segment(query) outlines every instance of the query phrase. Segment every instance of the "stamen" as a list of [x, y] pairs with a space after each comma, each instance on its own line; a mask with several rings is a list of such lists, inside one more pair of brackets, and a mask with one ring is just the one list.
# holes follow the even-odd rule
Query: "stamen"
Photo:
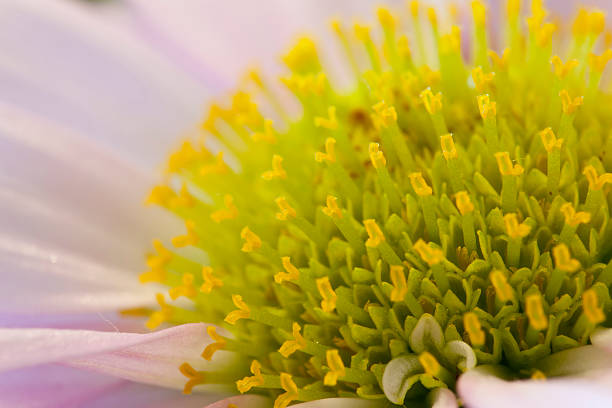
[[594, 191], [598, 191], [602, 189], [605, 184], [612, 183], [612, 173], [605, 173], [599, 176], [596, 169], [592, 165], [588, 165], [584, 168], [583, 172], [589, 184], [589, 189]]
[[552, 57], [551, 62], [554, 67], [554, 71], [556, 76], [561, 80], [565, 78], [573, 69], [579, 65], [579, 61], [575, 59], [569, 60], [564, 64], [559, 57], [556, 55]]
[[478, 108], [479, 106], [479, 111], [483, 120], [496, 117], [496, 102], [491, 102], [488, 94], [487, 94], [477, 96]]
[[598, 73], [602, 73], [604, 70], [607, 64], [612, 58], [612, 49], [608, 49], [601, 54], [602, 55], [597, 55], [593, 53], [590, 53], [588, 62], [592, 70]]
[[333, 196], [329, 195], [328, 194], [326, 201], [326, 207], [323, 207], [322, 210], [327, 216], [332, 217], [336, 217], [340, 219], [343, 217], [342, 213], [337, 203], [337, 198]]
[[573, 100], [566, 89], [560, 91], [559, 95], [562, 101], [563, 111], [566, 115], [572, 115], [577, 109], [577, 108], [583, 104], [583, 96], [575, 97]]
[[[485, 74], [481, 66], [477, 66], [472, 70], [471, 75], [477, 90], [480, 93], [484, 91], [489, 88], [495, 77], [494, 72], [487, 73]], [[494, 55], [497, 57], [497, 54]]]
[[512, 287], [508, 283], [506, 277], [502, 271], [497, 270], [493, 270], [490, 275], [490, 280], [495, 290], [497, 296], [501, 302], [512, 301], [514, 297], [514, 293]]
[[182, 284], [172, 288], [169, 291], [169, 295], [172, 300], [175, 300], [181, 296], [184, 296], [188, 298], [193, 298], [196, 296], [197, 292], [193, 284], [194, 280], [193, 274], [185, 273], [182, 277]]
[[591, 218], [590, 213], [581, 211], [577, 213], [572, 204], [568, 202], [564, 204], [560, 207], [560, 212], [564, 215], [565, 223], [573, 227], [575, 227], [582, 223], [586, 223], [590, 222]]
[[556, 267], [563, 271], [569, 272], [573, 272], [580, 268], [581, 266], [579, 261], [572, 258], [568, 248], [565, 244], [559, 244], [553, 248], [552, 252]]
[[[488, 50], [488, 54], [494, 65], [499, 72], [504, 72], [508, 70], [509, 62], [510, 49], [506, 48], [503, 52], [501, 58], [494, 50]], [[521, 0], [516, 0], [519, 1]]]
[[204, 293], [210, 293], [214, 287], [222, 287], [224, 282], [217, 278], [213, 274], [213, 269], [209, 266], [204, 266], [202, 269], [202, 273], [203, 283], [200, 288], [200, 291]]
[[437, 377], [440, 373], [441, 367], [439, 363], [435, 357], [429, 352], [425, 351], [419, 355], [418, 359], [424, 369], [425, 373], [433, 377]]
[[369, 151], [370, 159], [372, 164], [375, 169], [382, 168], [386, 166], [386, 159], [383, 152], [379, 150], [379, 143], [372, 142], [369, 146]]
[[262, 247], [262, 242], [258, 235], [257, 235], [250, 230], [248, 226], [247, 226], [242, 229], [241, 234], [241, 238], [245, 240], [245, 242], [242, 247], [241, 250], [248, 253], [254, 251]]
[[375, 113], [371, 115], [372, 120], [374, 124], [377, 129], [386, 128], [392, 124], [397, 122], [397, 112], [393, 106], [388, 106], [384, 100], [372, 106]]
[[326, 276], [316, 280], [316, 285], [320, 295], [323, 299], [321, 302], [321, 309], [326, 312], [332, 312], [336, 308], [336, 304], [337, 296], [330, 284], [329, 278]]
[[166, 303], [163, 294], [160, 293], [156, 294], [156, 299], [161, 309], [152, 313], [146, 323], [145, 322], [146, 327], [152, 330], [156, 328], [163, 323], [170, 320], [173, 314], [173, 308]]
[[258, 360], [253, 360], [250, 367], [250, 370], [253, 376], [247, 376], [240, 380], [236, 381], [236, 385], [239, 392], [242, 394], [251, 390], [252, 388], [264, 385], [264, 378], [261, 372], [262, 367]]
[[519, 224], [516, 212], [504, 215], [504, 221], [507, 233], [509, 237], [514, 238], [522, 238], [528, 235], [531, 230], [531, 227], [523, 222]]
[[215, 175], [220, 175], [228, 173], [228, 167], [224, 161], [223, 156], [223, 151], [219, 151], [213, 163], [204, 165], [200, 169], [200, 173], [202, 176]]
[[242, 319], [246, 319], [250, 318], [251, 313], [249, 308], [243, 300], [241, 295], [232, 295], [232, 300], [234, 304], [238, 309], [231, 312], [225, 317], [224, 321], [232, 325], [234, 325], [238, 320]]
[[541, 371], [536, 369], [531, 375], [531, 378], [532, 380], [543, 381], [547, 379], [546, 375]]
[[482, 329], [482, 327], [477, 315], [473, 312], [469, 312], [464, 314], [463, 319], [465, 329], [469, 336], [471, 344], [476, 347], [484, 345], [485, 341], [485, 333]]
[[430, 88], [427, 88], [421, 92], [420, 97], [428, 113], [432, 115], [438, 113], [442, 108], [442, 96], [441, 91], [434, 95]]
[[264, 172], [262, 175], [262, 178], [267, 181], [275, 179], [287, 179], [287, 174], [282, 165], [283, 159], [280, 155], [274, 154], [272, 160], [272, 170]]
[[525, 297], [525, 311], [529, 320], [531, 327], [538, 331], [546, 329], [548, 326], [548, 320], [547, 316], [544, 312], [541, 295], [538, 293], [536, 294], [532, 294]]
[[320, 69], [320, 63], [314, 42], [309, 37], [301, 37], [297, 42], [293, 48], [283, 57], [283, 61], [289, 68], [291, 70], [299, 74], [307, 74], [313, 72], [318, 72]]
[[420, 256], [427, 264], [431, 266], [443, 262], [445, 258], [444, 253], [441, 249], [431, 247], [427, 244], [420, 238], [413, 246], [414, 250], [417, 251]]
[[210, 338], [214, 340], [214, 342], [206, 346], [203, 352], [202, 351], [202, 356], [205, 360], [210, 361], [212, 360], [213, 356], [217, 351], [222, 350], [226, 347], [227, 343], [226, 339], [218, 334], [217, 334], [216, 330], [216, 326], [211, 325], [207, 327], [207, 333]]
[[446, 160], [451, 160], [449, 159], [457, 158], [457, 151], [453, 139], [452, 134], [447, 134], [440, 137], [442, 152]]
[[292, 326], [292, 334], [295, 339], [285, 341], [280, 347], [279, 352], [283, 357], [288, 358], [292, 354], [298, 350], [303, 350], [306, 346], [306, 341], [300, 333], [301, 329], [300, 325], [298, 323], [294, 322]]
[[296, 400], [299, 396], [298, 390], [297, 386], [293, 380], [291, 375], [287, 373], [280, 373], [280, 380], [281, 386], [286, 392], [282, 394], [277, 397], [274, 403], [274, 408], [286, 408], [292, 401]]
[[187, 234], [178, 236], [172, 238], [172, 243], [175, 247], [179, 248], [189, 246], [195, 246], [199, 241], [199, 237], [195, 230], [195, 222], [192, 220], [186, 220], [185, 225], [187, 230]]
[[296, 281], [300, 278], [300, 273], [298, 269], [292, 264], [289, 256], [281, 257], [281, 262], [286, 271], [287, 272], [279, 272], [274, 275], [274, 279], [276, 283], [281, 283], [285, 281]]
[[328, 106], [328, 114], [329, 118], [319, 117], [314, 117], [314, 123], [316, 127], [321, 127], [330, 130], [336, 130], [338, 127], [338, 121], [336, 115], [336, 106]]
[[275, 214], [278, 220], [286, 220], [290, 218], [294, 218], [298, 215], [295, 210], [288, 202], [285, 197], [280, 196], [275, 201], [281, 212]]
[[331, 349], [326, 351], [327, 366], [331, 369], [325, 374], [324, 381], [324, 385], [329, 386], [335, 386], [338, 379], [346, 375], [346, 370], [343, 362], [339, 355], [339, 351], [335, 349]]
[[325, 140], [325, 153], [321, 152], [315, 152], [315, 161], [320, 162], [326, 161], [330, 163], [336, 162], [336, 158], [335, 149], [336, 139], [330, 137]]
[[369, 237], [366, 242], [366, 246], [374, 248], [378, 247], [381, 242], [385, 241], [385, 237], [382, 231], [374, 219], [369, 219], [362, 221], [365, 227]]
[[543, 144], [547, 152], [549, 153], [555, 149], [560, 149], [563, 143], [564, 139], [557, 139], [554, 134], [551, 128], [547, 127], [539, 133]]
[[205, 383], [205, 376], [204, 372], [198, 371], [194, 369], [191, 365], [187, 363], [183, 363], [179, 368], [181, 373], [189, 379], [184, 386], [183, 393], [186, 394], [191, 394], [193, 387]]
[[598, 296], [594, 289], [589, 289], [582, 293], [582, 305], [584, 313], [587, 318], [591, 324], [596, 325], [603, 322], [606, 318], [602, 308], [599, 304]]
[[238, 217], [239, 213], [237, 208], [234, 204], [234, 200], [232, 196], [227, 193], [224, 197], [224, 201], [225, 209], [218, 210], [212, 213], [210, 217], [214, 222], [219, 223], [225, 220], [235, 219]]
[[391, 301], [396, 302], [402, 302], [405, 296], [408, 292], [407, 281], [404, 272], [404, 267], [399, 265], [390, 265], [390, 276], [393, 286], [390, 296]]
[[431, 187], [427, 184], [423, 177], [421, 172], [416, 172], [409, 174], [410, 181], [413, 189], [420, 196], [428, 196], [432, 195], [433, 191]]
[[474, 211], [474, 206], [470, 198], [469, 194], [465, 191], [460, 191], [455, 194], [456, 203], [457, 207], [462, 215], [465, 215]]

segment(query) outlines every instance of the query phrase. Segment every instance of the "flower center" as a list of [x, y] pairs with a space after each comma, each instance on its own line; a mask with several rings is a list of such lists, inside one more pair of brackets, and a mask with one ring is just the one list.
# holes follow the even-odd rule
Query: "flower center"
[[595, 327], [609, 323], [612, 241], [608, 195], [612, 166], [610, 120], [603, 108], [611, 98], [598, 90], [602, 72], [612, 53], [591, 54], [604, 27], [601, 12], [580, 12], [565, 63], [551, 52], [556, 25], [544, 21], [547, 13], [540, 1], [533, 1], [527, 32], [522, 32], [519, 1], [509, 0], [507, 48], [500, 54], [488, 50], [484, 5], [475, 0], [471, 63], [463, 55], [459, 27], [444, 28], [433, 8], [425, 13], [412, 1], [406, 23], [413, 40], [399, 34], [399, 19], [385, 8], [378, 11], [382, 45], [366, 26], [356, 25], [352, 35], [336, 22], [332, 25], [357, 83], [354, 92], [340, 93], [331, 88], [312, 40], [303, 37], [283, 59], [291, 73], [281, 79], [304, 109], [299, 119], [291, 119], [286, 102], [269, 82], [253, 71], [248, 86], [256, 90], [236, 92], [229, 107], [213, 105], [202, 126], [202, 140], [186, 142], [168, 158], [168, 183], [154, 188], [148, 200], [185, 219], [186, 233], [173, 239], [171, 250], [156, 241], [140, 281], [165, 283], [170, 299], [189, 298], [191, 307], [177, 306], [159, 294], [160, 310], [150, 312], [149, 326], [205, 321], [225, 328], [222, 334], [212, 325], [207, 331], [213, 342], [203, 352], [203, 358], [213, 360], [220, 349], [240, 357], [229, 372], [203, 373], [183, 364], [181, 371], [187, 377], [186, 392], [196, 385], [217, 382], [236, 384], [237, 391], [272, 394], [276, 408], [295, 402], [338, 396], [385, 398], [399, 405], [439, 387], [454, 388], [457, 375], [479, 364], [505, 365], [520, 376], [542, 378], [536, 362], [552, 353], [586, 344]]

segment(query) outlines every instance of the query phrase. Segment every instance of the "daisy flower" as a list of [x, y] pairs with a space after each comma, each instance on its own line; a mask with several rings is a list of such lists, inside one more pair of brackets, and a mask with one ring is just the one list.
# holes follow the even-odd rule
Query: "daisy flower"
[[[29, 91], [44, 99], [29, 112], [1, 104], [7, 175], [16, 167], [23, 176], [5, 180], [6, 230], [0, 238], [1, 260], [11, 274], [3, 288], [7, 329], [0, 329], [1, 402], [15, 406], [91, 406], [160, 404], [219, 407], [413, 407], [610, 406], [612, 398], [608, 385], [612, 364], [611, 297], [612, 276], [608, 194], [612, 181], [611, 136], [605, 68], [612, 55], [603, 11], [581, 8], [573, 21], [552, 18], [542, 1], [509, 0], [503, 11], [474, 0], [468, 7], [428, 6], [415, 1], [376, 9], [374, 25], [333, 20], [329, 29], [334, 40], [318, 44], [311, 36], [300, 36], [282, 57], [285, 68], [279, 75], [251, 69], [232, 94], [209, 104], [206, 114], [171, 151], [157, 183], [146, 196], [141, 189], [153, 181], [120, 156], [147, 144], [160, 148], [151, 134], [117, 144], [109, 139], [85, 140], [39, 116], [73, 116], [93, 94], [67, 82], [75, 90], [54, 106], [48, 103], [63, 87], [23, 74], [32, 64], [5, 66], [14, 77], [7, 95], [17, 100]], [[204, 76], [200, 59], [178, 58], [184, 51], [140, 14], [139, 35], [152, 34], [164, 53], [178, 56], [169, 63], [133, 39], [134, 32], [93, 30], [97, 46], [111, 46], [121, 62], [141, 58], [153, 63], [133, 88], [139, 102], [168, 92], [180, 102], [172, 108], [187, 120], [180, 92], [208, 80], [219, 85], [213, 70]], [[131, 126], [117, 128], [117, 141], [146, 128], [133, 114], [151, 114], [156, 104], [122, 112], [108, 107], [114, 93], [100, 82], [94, 108], [70, 125], [104, 134], [95, 124], [129, 113]], [[79, 7], [59, 6], [54, 21], [80, 25], [93, 16]], [[137, 278], [128, 274], [146, 236], [156, 237], [146, 256], [146, 270]], [[146, 319], [147, 333], [134, 333], [130, 320], [104, 317], [111, 310]], [[27, 2], [6, 7], [36, 21], [36, 7]], [[160, 212], [146, 213], [132, 208], [142, 202], [135, 193]], [[38, 60], [57, 70], [65, 66], [42, 53]], [[176, 125], [162, 121], [167, 115], [151, 131], [167, 133]], [[183, 232], [167, 237], [177, 219]], [[187, 397], [154, 386], [180, 388]], [[173, 80], [178, 69], [191, 75]], [[30, 171], [36, 161], [44, 171]], [[116, 330], [97, 330], [102, 323]]]

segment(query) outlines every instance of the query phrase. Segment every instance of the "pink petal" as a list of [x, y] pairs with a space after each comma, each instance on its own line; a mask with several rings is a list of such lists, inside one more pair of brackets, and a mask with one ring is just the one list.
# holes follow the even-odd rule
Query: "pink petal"
[[[78, 330], [31, 329], [0, 329], [0, 371], [46, 363], [59, 362], [75, 367], [84, 368], [126, 379], [144, 383], [180, 388], [184, 386], [185, 378], [177, 368], [184, 362], [188, 362], [196, 369], [210, 368], [210, 364], [200, 357], [201, 352], [209, 342], [204, 324], [187, 324], [148, 334], [101, 332]], [[223, 356], [219, 355], [217, 361], [223, 361]]]
[[386, 407], [390, 405], [387, 400], [370, 400], [354, 398], [329, 398], [301, 403], [290, 406], [293, 408], [343, 408], [347, 407], [354, 408], [369, 408]]
[[458, 408], [458, 403], [455, 394], [448, 389], [440, 388], [431, 392], [429, 396], [431, 403], [431, 408]]
[[179, 134], [198, 122], [201, 114], [201, 105], [207, 95], [207, 89], [191, 79], [169, 59], [161, 56], [134, 35], [128, 22], [121, 15], [119, 6], [104, 14], [99, 7], [91, 9], [81, 2], [59, 1], [41, 3], [35, 0], [7, 0], [0, 3], [0, 23], [4, 29], [0, 41], [3, 57], [0, 67], [0, 78], [3, 88], [3, 99], [81, 130], [85, 136], [99, 140], [134, 161], [151, 167], [160, 162]]
[[592, 407], [612, 407], [612, 390], [608, 387], [600, 386], [593, 382], [577, 378], [554, 378], [544, 381], [530, 380], [504, 381], [479, 369], [474, 369], [463, 374], [459, 379], [457, 385], [458, 394], [467, 408], [514, 408], [518, 407], [527, 408], [553, 407], [557, 408]]
[[5, 407], [34, 408], [73, 408], [86, 406], [90, 408], [120, 407], [141, 408], [164, 408], [168, 407], [187, 408], [199, 408], [222, 397], [217, 395], [197, 394], [186, 396], [179, 391], [139, 384], [105, 375], [53, 364], [39, 366], [20, 369], [0, 374], [0, 406]]
[[267, 398], [261, 396], [255, 395], [239, 395], [220, 400], [215, 402], [211, 404], [206, 406], [205, 408], [227, 408], [231, 404], [235, 404], [239, 408], [269, 408], [271, 405], [271, 400]]

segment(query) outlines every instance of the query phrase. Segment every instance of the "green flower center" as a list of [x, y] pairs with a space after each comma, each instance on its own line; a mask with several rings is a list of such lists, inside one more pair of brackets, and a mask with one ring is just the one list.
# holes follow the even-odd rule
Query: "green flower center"
[[[241, 392], [264, 393], [276, 398], [275, 408], [283, 408], [293, 402], [340, 396], [388, 400], [400, 405], [440, 387], [454, 388], [458, 375], [479, 364], [503, 365], [521, 376], [542, 376], [537, 361], [553, 353], [586, 344], [595, 327], [609, 325], [612, 243], [608, 194], [612, 168], [610, 98], [598, 89], [603, 70], [612, 53], [593, 54], [604, 27], [601, 12], [579, 12], [564, 62], [552, 54], [555, 25], [544, 21], [547, 12], [534, 0], [527, 30], [522, 31], [518, 0], [508, 5], [506, 48], [501, 56], [488, 50], [484, 5], [474, 1], [473, 62], [463, 57], [459, 27], [453, 26], [446, 35], [432, 8], [424, 16], [413, 2], [406, 23], [413, 35], [414, 53], [400, 32], [398, 19], [385, 9], [378, 10], [383, 45], [371, 37], [368, 27], [356, 25], [353, 36], [336, 23], [332, 26], [357, 81], [350, 93], [335, 92], [323, 71], [314, 43], [305, 37], [283, 58], [291, 74], [281, 79], [304, 109], [299, 119], [293, 120], [275, 87], [254, 72], [250, 75], [254, 98], [244, 90], [235, 94], [230, 107], [212, 106], [202, 128], [211, 138], [185, 142], [169, 159], [167, 183], [154, 188], [148, 201], [162, 206], [185, 220], [187, 234], [173, 238], [171, 251], [157, 242], [141, 280], [160, 282], [170, 287], [170, 299], [188, 298], [191, 307], [178, 307], [159, 295], [160, 310], [149, 312], [151, 329], [162, 323], [210, 322], [225, 329], [207, 328], [213, 342], [202, 353], [210, 361], [220, 349], [238, 357], [226, 370], [214, 373], [197, 372], [187, 364], [180, 368], [188, 379], [185, 392], [202, 383], [230, 383]], [[278, 128], [267, 117], [277, 117]]]

